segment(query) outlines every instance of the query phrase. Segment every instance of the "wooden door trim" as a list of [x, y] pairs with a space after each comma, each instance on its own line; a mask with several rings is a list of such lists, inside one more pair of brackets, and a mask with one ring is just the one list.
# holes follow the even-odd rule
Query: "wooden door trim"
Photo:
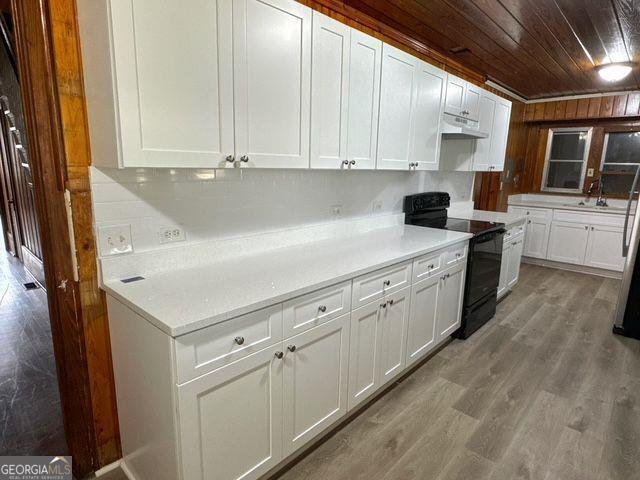
[[[74, 476], [81, 478], [103, 466], [118, 459], [121, 455], [104, 293], [98, 289], [88, 175], [89, 153], [76, 17], [75, 0], [11, 0], [15, 28], [17, 54], [26, 128], [30, 144], [30, 154], [37, 214], [40, 226], [50, 318], [66, 439], [73, 459]], [[72, 190], [72, 207], [74, 214], [76, 253], [81, 265], [78, 274], [79, 281], [75, 281], [67, 218], [65, 189]], [[82, 177], [71, 167], [82, 162]]]

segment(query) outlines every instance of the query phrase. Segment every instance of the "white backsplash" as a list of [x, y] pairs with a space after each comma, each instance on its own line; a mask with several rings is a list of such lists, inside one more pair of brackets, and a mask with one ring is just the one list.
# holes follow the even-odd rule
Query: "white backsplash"
[[159, 229], [179, 224], [185, 231], [187, 244], [279, 230], [287, 228], [325, 223], [337, 220], [332, 207], [339, 205], [341, 209], [340, 220], [401, 213], [403, 197], [408, 194], [434, 190], [449, 192], [453, 201], [467, 201], [471, 199], [474, 174], [467, 172], [411, 172], [295, 170], [274, 170], [114, 169], [91, 168], [91, 180], [96, 228], [107, 225], [131, 224], [134, 251], [139, 252], [184, 245], [186, 243], [159, 244]]

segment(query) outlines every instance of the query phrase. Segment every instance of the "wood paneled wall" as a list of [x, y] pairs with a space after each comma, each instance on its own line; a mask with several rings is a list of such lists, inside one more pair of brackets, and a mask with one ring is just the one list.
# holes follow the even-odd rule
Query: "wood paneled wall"
[[604, 119], [636, 117], [640, 116], [640, 91], [622, 94], [578, 99], [574, 99], [526, 104], [525, 117], [526, 122], [551, 122], [593, 119]]

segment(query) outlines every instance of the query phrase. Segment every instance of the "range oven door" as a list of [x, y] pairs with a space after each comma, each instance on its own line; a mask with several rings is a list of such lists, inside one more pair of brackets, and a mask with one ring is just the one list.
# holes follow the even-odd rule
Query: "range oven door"
[[465, 306], [469, 307], [481, 300], [487, 295], [497, 290], [499, 282], [502, 258], [504, 229], [499, 230], [479, 235], [470, 240], [465, 297]]

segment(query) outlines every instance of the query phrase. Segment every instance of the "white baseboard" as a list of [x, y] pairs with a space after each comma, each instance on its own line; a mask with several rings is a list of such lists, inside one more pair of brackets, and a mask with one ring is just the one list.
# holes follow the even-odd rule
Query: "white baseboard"
[[120, 459], [96, 471], [94, 475], [96, 479], [98, 479], [103, 476], [113, 471], [118, 469], [122, 471], [128, 480], [137, 480], [130, 471], [125, 462], [124, 459]]
[[622, 279], [622, 273], [614, 271], [591, 267], [564, 263], [549, 260], [522, 256], [522, 262], [524, 263], [553, 268], [575, 272], [599, 276], [616, 279]]

